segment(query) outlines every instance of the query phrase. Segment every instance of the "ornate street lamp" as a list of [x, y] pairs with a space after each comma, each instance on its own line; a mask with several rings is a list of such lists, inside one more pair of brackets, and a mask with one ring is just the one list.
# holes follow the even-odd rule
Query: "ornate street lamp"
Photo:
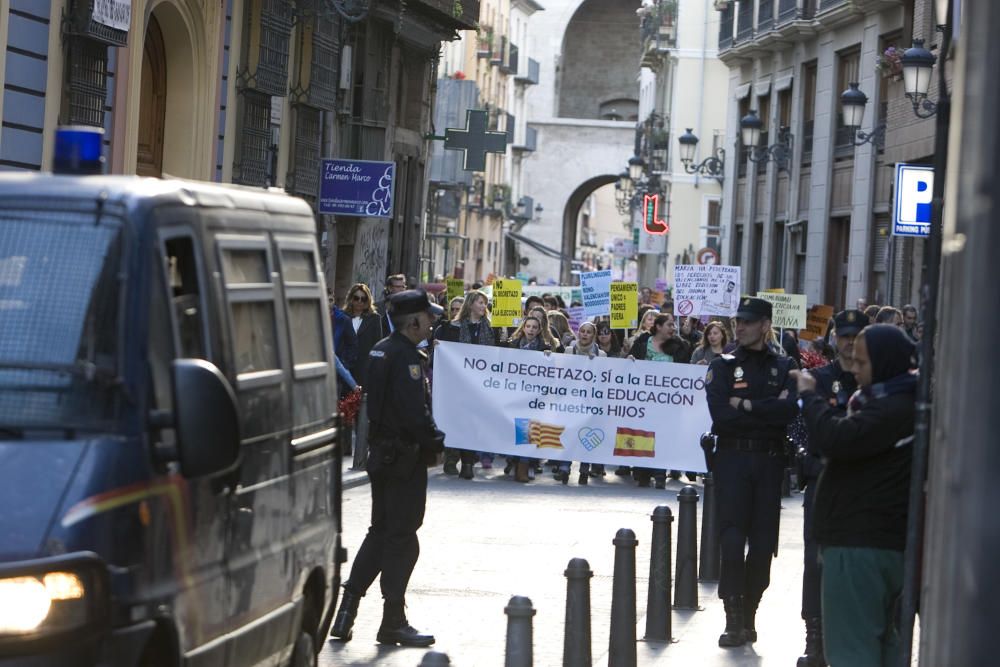
[[854, 146], [860, 146], [869, 142], [879, 148], [883, 148], [886, 125], [885, 120], [880, 121], [870, 134], [860, 130], [863, 120], [868, 98], [859, 88], [857, 82], [849, 83], [849, 89], [844, 91], [841, 96], [842, 113], [844, 125], [855, 130], [856, 138], [852, 139]]
[[708, 157], [697, 165], [693, 164], [698, 141], [697, 136], [693, 134], [692, 128], [686, 128], [686, 132], [678, 138], [680, 145], [680, 158], [687, 174], [699, 174], [715, 178], [721, 182], [723, 180], [725, 152], [723, 148], [719, 147], [713, 156]]
[[915, 115], [921, 118], [929, 118], [937, 113], [937, 104], [927, 98], [936, 57], [929, 51], [923, 47], [924, 39], [915, 39], [911, 48], [906, 50], [901, 59], [905, 96], [911, 100]]
[[628, 175], [632, 182], [635, 183], [642, 179], [646, 165], [643, 159], [637, 155], [633, 155], [628, 162]]
[[755, 110], [750, 110], [748, 114], [741, 119], [740, 124], [742, 142], [744, 147], [748, 152], [747, 157], [751, 162], [765, 164], [772, 159], [779, 170], [787, 170], [791, 155], [792, 136], [789, 129], [785, 127], [779, 129], [777, 143], [764, 147], [758, 146], [763, 125]]

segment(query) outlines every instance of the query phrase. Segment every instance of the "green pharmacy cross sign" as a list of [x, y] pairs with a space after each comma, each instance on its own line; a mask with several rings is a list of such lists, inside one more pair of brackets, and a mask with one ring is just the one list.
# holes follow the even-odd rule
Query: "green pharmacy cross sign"
[[444, 137], [433, 135], [428, 136], [429, 139], [444, 140], [444, 148], [448, 150], [461, 150], [465, 153], [464, 158], [463, 169], [467, 171], [486, 171], [486, 153], [505, 153], [507, 144], [507, 133], [503, 132], [488, 131], [488, 113], [484, 110], [469, 109], [466, 113], [466, 129], [450, 128], [446, 129]]

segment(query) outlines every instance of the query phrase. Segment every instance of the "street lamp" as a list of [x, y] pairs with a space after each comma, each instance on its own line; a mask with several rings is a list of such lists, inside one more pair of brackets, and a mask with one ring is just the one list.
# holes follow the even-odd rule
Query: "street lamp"
[[646, 165], [643, 159], [637, 155], [633, 155], [628, 162], [628, 175], [633, 183], [638, 182], [642, 177], [644, 173]]
[[778, 142], [767, 147], [758, 146], [763, 125], [755, 110], [750, 110], [748, 114], [741, 119], [740, 124], [742, 142], [744, 147], [748, 152], [747, 157], [751, 162], [765, 164], [769, 161], [773, 160], [778, 170], [787, 170], [791, 154], [792, 135], [787, 127], [780, 128], [778, 134]]
[[871, 133], [866, 133], [860, 130], [864, 116], [868, 98], [859, 88], [857, 82], [851, 82], [848, 89], [843, 92], [841, 96], [842, 113], [844, 125], [855, 130], [856, 136], [852, 141], [854, 146], [860, 146], [869, 142], [879, 148], [883, 148], [886, 125], [885, 120], [881, 120], [876, 126]]
[[686, 128], [686, 132], [678, 138], [680, 145], [680, 158], [687, 174], [697, 173], [715, 178], [721, 182], [723, 180], [725, 152], [722, 147], [717, 148], [714, 155], [708, 157], [697, 165], [693, 165], [696, 148], [699, 140], [691, 128]]
[[929, 118], [937, 113], [937, 104], [927, 98], [936, 57], [929, 51], [923, 47], [924, 39], [914, 39], [912, 47], [906, 50], [901, 59], [905, 95], [911, 100], [915, 115], [920, 118]]

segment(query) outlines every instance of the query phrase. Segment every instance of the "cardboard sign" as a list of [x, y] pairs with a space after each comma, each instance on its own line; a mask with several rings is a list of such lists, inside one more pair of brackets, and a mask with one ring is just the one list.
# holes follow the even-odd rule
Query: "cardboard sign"
[[504, 279], [496, 279], [493, 284], [493, 306], [491, 322], [494, 327], [515, 327], [521, 324], [522, 317], [522, 309], [521, 300], [522, 284], [520, 280]]
[[829, 321], [834, 315], [834, 307], [826, 305], [814, 305], [807, 311], [806, 325], [805, 329], [800, 332], [800, 338], [806, 340], [814, 340], [825, 336]]
[[612, 282], [610, 286], [610, 311], [611, 319], [610, 326], [614, 329], [630, 329], [638, 327], [638, 284], [634, 282]]
[[757, 297], [769, 301], [772, 305], [773, 310], [772, 321], [772, 327], [776, 329], [801, 329], [805, 327], [807, 322], [806, 296], [798, 294], [787, 294], [770, 291], [758, 292]]
[[465, 286], [464, 279], [460, 278], [448, 278], [446, 282], [447, 284], [447, 300], [450, 302], [453, 298], [464, 296], [465, 290]]
[[675, 265], [674, 270], [674, 315], [680, 317], [711, 315], [731, 317], [736, 313], [740, 298], [741, 270], [739, 266], [716, 265]]
[[601, 271], [589, 272], [580, 274], [581, 287], [585, 317], [597, 317], [610, 315], [610, 290], [612, 278], [612, 273], [610, 269]]

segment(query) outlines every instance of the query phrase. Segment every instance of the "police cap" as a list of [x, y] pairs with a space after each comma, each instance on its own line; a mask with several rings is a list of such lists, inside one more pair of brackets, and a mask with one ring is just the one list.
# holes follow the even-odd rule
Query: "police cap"
[[416, 314], [422, 312], [427, 312], [436, 318], [443, 313], [443, 308], [430, 300], [425, 290], [421, 289], [411, 289], [390, 296], [388, 312], [392, 316]]
[[849, 309], [837, 313], [834, 318], [834, 323], [835, 333], [840, 336], [856, 336], [869, 323], [869, 319], [866, 314], [862, 311], [854, 309]]
[[764, 299], [752, 297], [743, 297], [740, 302], [735, 318], [750, 321], [756, 321], [765, 318], [769, 320], [772, 319], [772, 306], [770, 302]]

